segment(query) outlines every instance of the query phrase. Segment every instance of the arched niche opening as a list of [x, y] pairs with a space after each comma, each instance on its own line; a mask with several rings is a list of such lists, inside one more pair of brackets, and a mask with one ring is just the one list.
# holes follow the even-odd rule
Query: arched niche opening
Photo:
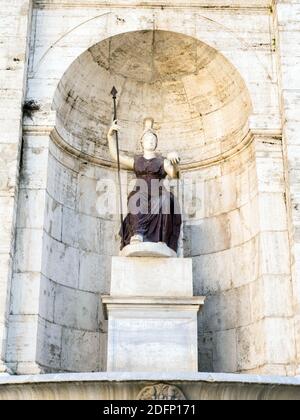
[[64, 141], [78, 151], [84, 151], [105, 161], [110, 161], [107, 147], [106, 134], [112, 118], [112, 105], [110, 91], [114, 84], [118, 90], [118, 118], [123, 128], [121, 136], [121, 150], [133, 153], [140, 149], [139, 137], [142, 131], [144, 118], [153, 117], [160, 138], [159, 147], [162, 154], [173, 148], [181, 154], [184, 165], [189, 165], [216, 158], [229, 153], [242, 142], [248, 131], [248, 120], [251, 109], [251, 103], [248, 91], [239, 73], [225, 57], [214, 49], [196, 39], [176, 33], [164, 31], [138, 31], [123, 34], [107, 39], [92, 47], [78, 58], [63, 76], [55, 94], [54, 107], [57, 113], [57, 131]]
[[248, 121], [251, 110], [251, 102], [247, 88], [239, 73], [226, 58], [217, 51], [196, 39], [176, 33], [163, 31], [140, 31], [126, 33], [103, 41], [88, 50], [78, 58], [65, 73], [57, 88], [53, 104], [57, 118], [50, 146], [43, 259], [43, 276], [52, 291], [47, 304], [53, 310], [49, 321], [63, 332], [60, 340], [49, 335], [46, 328], [41, 331], [41, 342], [47, 342], [46, 349], [55, 346], [55, 358], [51, 358], [47, 352], [41, 353], [41, 364], [50, 370], [79, 371], [106, 370], [105, 351], [106, 333], [104, 320], [100, 317], [99, 294], [109, 293], [111, 256], [118, 254], [118, 242], [119, 218], [109, 215], [99, 215], [96, 204], [99, 196], [98, 182], [102, 179], [115, 179], [116, 170], [109, 156], [106, 135], [112, 116], [112, 99], [110, 93], [113, 84], [118, 88], [118, 119], [123, 128], [120, 138], [121, 150], [130, 153], [139, 153], [144, 118], [153, 117], [159, 137], [159, 152], [164, 153], [176, 149], [182, 157], [184, 179], [199, 180], [203, 187], [202, 212], [188, 215], [184, 236], [185, 255], [194, 259], [195, 293], [208, 295], [205, 311], [199, 324], [204, 342], [200, 346], [200, 370], [237, 371], [237, 367], [221, 355], [222, 345], [231, 346], [234, 334], [227, 336], [228, 330], [237, 328], [240, 321], [227, 315], [228, 308], [236, 308], [241, 300], [231, 292], [239, 282], [251, 283], [256, 273], [249, 273], [246, 280], [243, 265], [252, 264], [257, 244], [257, 227], [252, 219], [257, 210], [251, 177], [256, 170], [251, 146], [243, 149], [249, 132]]

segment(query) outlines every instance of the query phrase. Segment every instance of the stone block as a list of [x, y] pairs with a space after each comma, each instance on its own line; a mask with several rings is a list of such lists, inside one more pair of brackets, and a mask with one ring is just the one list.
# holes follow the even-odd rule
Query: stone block
[[185, 227], [186, 255], [191, 256], [198, 256], [200, 255], [223, 251], [230, 248], [230, 227], [227, 215], [219, 215], [221, 216], [201, 220], [196, 223], [191, 223]]
[[263, 279], [260, 277], [255, 281], [249, 284], [249, 293], [251, 305], [251, 323], [255, 323], [262, 320], [265, 317], [264, 312], [264, 296]]
[[0, 374], [6, 371], [4, 361], [6, 358], [6, 353], [5, 355], [6, 350], [7, 336], [7, 330], [6, 321], [2, 320], [0, 320]]
[[41, 365], [48, 368], [52, 369], [56, 369], [60, 370], [61, 359], [62, 331], [62, 327], [46, 321], [44, 320], [39, 320], [39, 326], [37, 344], [37, 362]]
[[281, 275], [290, 273], [290, 264], [289, 245], [289, 241], [287, 232], [262, 232], [260, 235], [260, 252], [262, 256], [261, 264], [260, 269], [260, 274], [276, 274]]
[[276, 158], [272, 157], [272, 159], [268, 156], [266, 156], [257, 158], [257, 179], [259, 192], [272, 192], [285, 193], [285, 182], [284, 178], [282, 157]]
[[259, 205], [260, 229], [263, 231], [283, 231], [287, 230], [287, 224], [286, 205], [285, 200], [283, 194], [273, 193], [265, 193], [259, 195]]
[[97, 246], [97, 250], [100, 254], [110, 256], [118, 255], [119, 253], [121, 240], [119, 235], [120, 225], [120, 221], [113, 221], [98, 219], [99, 239]]
[[110, 286], [111, 282], [111, 257], [97, 254], [89, 252], [81, 251], [80, 254], [79, 282], [79, 289], [84, 290], [95, 293], [109, 293]]
[[43, 229], [44, 225], [45, 203], [45, 190], [20, 189], [19, 194], [17, 223], [17, 227], [22, 228], [30, 228]]
[[258, 234], [259, 230], [259, 215], [258, 200], [256, 196], [255, 198], [241, 208], [229, 213], [230, 226], [231, 242], [231, 246], [234, 247], [242, 244], [252, 239]]
[[47, 194], [46, 197], [46, 206], [44, 218], [45, 231], [52, 237], [60, 242], [62, 239], [62, 215], [63, 209], [61, 205], [54, 200]]
[[227, 259], [227, 264], [231, 266], [231, 273], [232, 283], [234, 287], [239, 287], [252, 282], [256, 280], [259, 276], [259, 239], [256, 235], [256, 237], [245, 243], [239, 246], [232, 248], [230, 254], [231, 260], [229, 263]]
[[222, 252], [195, 257], [193, 259], [193, 273], [194, 291], [196, 295], [209, 295], [228, 290], [231, 288], [232, 280], [232, 273], [230, 261], [232, 250], [227, 250]]
[[12, 284], [11, 293], [12, 298], [11, 301], [11, 314], [16, 315], [38, 315], [39, 313], [40, 286], [41, 280], [41, 273], [27, 272], [25, 273], [14, 273]]
[[1, 239], [0, 252], [1, 254], [8, 253], [8, 254], [11, 252], [13, 236], [12, 233], [12, 224], [11, 226], [12, 221], [8, 221], [1, 223], [0, 230]]
[[[20, 133], [20, 119], [17, 114], [16, 114], [14, 119], [3, 119], [0, 115], [0, 124], [2, 132], [1, 131], [0, 138], [0, 143], [3, 144], [10, 144], [17, 143], [15, 142], [19, 139]], [[10, 81], [8, 77], [6, 78], [5, 76], [5, 78], [7, 85], [9, 85]], [[14, 76], [11, 82], [12, 83], [16, 83], [15, 77]], [[1, 69], [0, 71], [0, 79], [1, 77]], [[19, 117], [21, 116], [20, 114]]]
[[99, 362], [99, 370], [105, 372], [107, 371], [107, 351], [108, 337], [107, 333], [103, 333], [101, 332], [99, 336], [100, 338], [100, 343]]
[[[198, 330], [198, 346], [199, 362], [198, 371], [203, 372], [214, 372], [213, 353], [214, 346], [213, 341], [213, 333], [209, 332], [206, 333], [201, 331], [201, 333], [199, 333], [199, 327]], [[198, 323], [200, 323], [199, 317], [200, 318], [201, 316], [201, 312], [198, 317]]]
[[[284, 126], [284, 137], [287, 141], [288, 145], [292, 145], [297, 146], [299, 145], [299, 138], [300, 126], [300, 122], [294, 122], [296, 121], [290, 122], [286, 121], [285, 125]], [[291, 156], [292, 158], [295, 156]]]
[[61, 243], [49, 237], [48, 235], [44, 234], [43, 250], [45, 257], [43, 260], [42, 272], [46, 277], [55, 282], [64, 285], [75, 288], [78, 287], [79, 275], [79, 250], [70, 246]]
[[262, 280], [263, 292], [263, 303], [262, 308], [266, 317], [293, 317], [293, 298], [291, 277], [286, 275], [271, 276], [265, 275]]
[[75, 209], [76, 205], [77, 181], [78, 174], [74, 171], [71, 170], [60, 163], [50, 154], [48, 162], [47, 161], [48, 177], [47, 190], [54, 200], [70, 208]]
[[31, 375], [36, 376], [34, 375], [39, 375], [43, 373], [43, 368], [36, 363], [34, 362], [17, 362], [19, 363], [13, 362], [15, 363], [7, 363], [7, 367], [13, 372], [18, 375], [22, 376]]
[[162, 372], [177, 372], [198, 371], [197, 318], [199, 307], [204, 303], [204, 298], [140, 298], [126, 298], [102, 297], [102, 301], [106, 304], [109, 318], [108, 331], [108, 353], [107, 371]]
[[203, 322], [204, 330], [213, 332], [225, 330], [234, 329], [238, 324], [237, 314], [238, 294], [238, 289], [233, 289], [216, 295], [207, 296], [204, 309], [203, 310]]
[[250, 325], [252, 321], [251, 303], [250, 286], [251, 285], [247, 284], [237, 289], [233, 289], [236, 293], [235, 292], [236, 306], [236, 324], [235, 322], [236, 327], [241, 327]]
[[16, 272], [40, 272], [42, 265], [43, 236], [43, 229], [18, 229], [17, 231], [15, 260], [14, 263], [14, 267]]
[[193, 297], [193, 283], [192, 260], [180, 258], [130, 257], [113, 257], [112, 265], [111, 296], [102, 295], [102, 302], [105, 314], [108, 318], [108, 327], [107, 370], [112, 371], [187, 371], [198, 371], [198, 351], [197, 314], [204, 303], [205, 297]]
[[273, 317], [280, 318], [291, 317], [293, 314], [293, 304], [291, 284], [291, 280], [289, 276], [281, 275], [264, 275], [254, 282], [250, 284], [250, 292], [249, 292], [251, 304], [252, 322], [258, 321], [266, 317]]
[[6, 143], [0, 143], [0, 176], [1, 174], [0, 183], [0, 189], [3, 190], [10, 187], [15, 186], [16, 180], [12, 178], [12, 174], [16, 174], [16, 170], [15, 165], [18, 161], [20, 147], [17, 140], [15, 143], [8, 144]]
[[78, 247], [79, 243], [79, 232], [78, 234], [79, 226], [79, 214], [72, 209], [69, 208], [65, 206], [63, 207], [62, 208], [62, 242], [73, 247]]
[[214, 367], [215, 371], [220, 372], [229, 373], [237, 371], [237, 343], [236, 330], [232, 329], [234, 330], [229, 330], [217, 332], [214, 335]]
[[[87, 216], [83, 214], [80, 214], [78, 220], [78, 239], [79, 247], [83, 250], [91, 252], [100, 253], [101, 249], [101, 242], [105, 239], [101, 235], [101, 226], [98, 219], [94, 217]], [[108, 245], [108, 240], [107, 242], [103, 242]]]
[[47, 147], [32, 147], [28, 148], [24, 148], [23, 153], [23, 163], [21, 172], [20, 183], [20, 187], [22, 188], [41, 189], [45, 189], [47, 184], [48, 160], [48, 151]]
[[297, 374], [300, 374], [300, 316], [296, 316], [295, 319], [294, 327], [295, 329], [295, 338], [296, 344], [297, 360], [296, 358], [298, 368], [297, 369]]
[[237, 207], [237, 198], [236, 177], [234, 173], [230, 173], [225, 175], [219, 179], [211, 179], [205, 182], [205, 213], [206, 217], [210, 217], [218, 215], [218, 214], [227, 213], [233, 210]]
[[100, 351], [100, 334], [96, 332], [90, 332], [73, 329], [63, 328], [62, 339], [61, 370], [72, 372], [90, 372], [99, 371]]
[[54, 321], [55, 291], [56, 293], [56, 283], [53, 282], [45, 277], [46, 276], [41, 275], [40, 285], [39, 304], [39, 314], [42, 319], [52, 322]]
[[[83, 330], [92, 331], [96, 331], [99, 329], [98, 316], [98, 297], [96, 294], [73, 289], [58, 285], [57, 284], [55, 292], [55, 299], [54, 320], [56, 324]], [[69, 302], [66, 306], [65, 302]]]
[[259, 321], [261, 322], [254, 323], [248, 326], [239, 328], [237, 330], [237, 351], [238, 371], [244, 371], [252, 369], [256, 369], [264, 365], [266, 361], [265, 343], [266, 337], [265, 339], [266, 330], [265, 332], [263, 321]]
[[36, 348], [38, 328], [38, 315], [12, 315], [9, 317], [10, 327], [8, 333], [7, 353], [6, 358], [7, 362], [34, 362], [36, 357]]
[[14, 214], [13, 209], [13, 199], [10, 197], [0, 197], [0, 221], [1, 219], [0, 228], [0, 235], [1, 239], [0, 248], [0, 253], [10, 253], [13, 243], [13, 233], [12, 226]]
[[98, 216], [96, 207], [97, 199], [97, 180], [94, 178], [90, 178], [80, 173], [78, 188], [78, 206], [79, 212], [96, 217]]
[[9, 254], [0, 254], [0, 322], [3, 322], [6, 317], [8, 301], [9, 289], [9, 282], [8, 284], [10, 273], [11, 275], [11, 258]]
[[[300, 90], [300, 84], [298, 80], [298, 74], [297, 70], [299, 65], [300, 60], [300, 56], [290, 55], [288, 56], [283, 54], [281, 59], [283, 75], [282, 80], [282, 88], [287, 91], [296, 90]], [[289, 105], [288, 116], [295, 120], [299, 118], [292, 110]], [[295, 98], [292, 100], [295, 101]]]
[[249, 176], [250, 168], [247, 168], [239, 174], [236, 174], [235, 185], [236, 185], [237, 193], [237, 207], [241, 207], [245, 205], [246, 203], [250, 201], [250, 178]]
[[266, 345], [265, 349], [266, 353], [266, 360], [271, 364], [283, 364], [290, 365], [294, 363], [296, 355], [295, 340], [295, 334], [294, 323], [293, 319], [275, 318], [268, 318], [264, 320], [265, 339]]
[[193, 297], [192, 259], [162, 258], [147, 258], [139, 257], [135, 258], [117, 257], [113, 257], [112, 262], [112, 267], [111, 288], [110, 292], [112, 296], [144, 296]]

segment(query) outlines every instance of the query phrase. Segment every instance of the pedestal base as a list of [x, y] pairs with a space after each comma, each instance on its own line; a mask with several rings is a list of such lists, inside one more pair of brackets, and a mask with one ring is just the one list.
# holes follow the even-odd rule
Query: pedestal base
[[108, 356], [107, 371], [132, 372], [136, 371], [145, 372], [197, 372], [198, 368], [197, 323], [197, 314], [200, 308], [204, 303], [204, 298], [146, 298], [141, 297], [129, 298], [122, 298], [103, 296], [102, 300], [106, 307], [109, 321]]
[[108, 320], [108, 352], [107, 371], [124, 372], [198, 372], [197, 313], [204, 304], [205, 297], [193, 297], [192, 260], [176, 258], [130, 258], [114, 257], [112, 263], [111, 296], [101, 296], [106, 316]]

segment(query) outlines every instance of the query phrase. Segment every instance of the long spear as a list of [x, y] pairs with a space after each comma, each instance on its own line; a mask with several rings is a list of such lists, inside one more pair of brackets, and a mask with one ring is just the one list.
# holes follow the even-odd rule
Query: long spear
[[[124, 238], [124, 231], [123, 214], [122, 193], [121, 176], [120, 155], [119, 146], [119, 142], [118, 131], [116, 131], [116, 140], [117, 156], [118, 176], [119, 189], [120, 199], [120, 216], [121, 228], [122, 246], [124, 247], [125, 243]], [[111, 94], [113, 99], [114, 109], [114, 121], [117, 120], [117, 105], [116, 107], [117, 90], [114, 85], [112, 89]]]

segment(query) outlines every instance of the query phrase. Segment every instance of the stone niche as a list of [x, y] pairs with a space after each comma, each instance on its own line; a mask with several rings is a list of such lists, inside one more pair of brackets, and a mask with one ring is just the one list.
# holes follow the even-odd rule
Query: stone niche
[[[289, 328], [283, 315], [272, 312], [267, 297], [278, 285], [284, 300], [290, 295], [287, 258], [281, 259], [280, 268], [277, 263], [287, 240], [286, 224], [283, 197], [283, 171], [280, 139], [264, 137], [262, 142], [250, 132], [248, 122], [251, 111], [251, 102], [247, 88], [240, 74], [222, 54], [197, 39], [167, 31], [141, 31], [125, 33], [105, 40], [89, 49], [75, 60], [65, 73], [56, 90], [53, 107], [56, 112], [56, 125], [50, 137], [33, 138], [29, 135], [25, 136], [22, 178], [19, 206], [22, 210], [18, 216], [17, 253], [13, 283], [13, 297], [8, 344], [8, 364], [19, 372], [31, 372], [30, 362], [34, 362], [44, 371], [89, 371], [106, 370], [106, 321], [100, 317], [99, 294], [109, 294], [110, 285], [111, 257], [118, 255], [118, 217], [98, 214], [96, 203], [101, 194], [97, 183], [103, 179], [116, 179], [116, 168], [109, 156], [106, 135], [112, 116], [111, 88], [114, 84], [118, 90], [118, 119], [123, 128], [120, 138], [121, 150], [130, 153], [139, 152], [144, 117], [153, 117], [159, 136], [159, 152], [164, 153], [175, 148], [182, 157], [183, 180], [199, 183], [201, 187], [200, 211], [194, 211], [192, 204], [185, 209], [182, 255], [193, 258], [194, 295], [207, 295], [206, 305], [199, 318], [199, 370], [226, 372], [269, 372], [277, 363], [283, 370], [288, 361], [288, 347], [276, 342], [276, 325], [283, 330]], [[36, 311], [23, 301], [32, 287], [36, 302]], [[39, 244], [35, 260], [28, 253], [29, 243]], [[273, 166], [266, 171], [266, 156], [272, 159]], [[279, 213], [270, 219], [268, 211]], [[275, 334], [266, 338], [265, 331]], [[28, 345], [37, 342], [37, 348]], [[272, 353], [273, 344], [277, 352]]]
[[248, 118], [251, 111], [251, 103], [248, 91], [242, 78], [233, 66], [217, 51], [196, 39], [176, 33], [164, 31], [137, 31], [112, 37], [92, 47], [77, 60], [66, 73], [60, 83], [55, 96], [54, 107], [57, 112], [57, 132], [69, 146], [78, 151], [90, 154], [102, 161], [110, 162], [107, 145], [106, 135], [112, 116], [112, 105], [110, 90], [114, 84], [118, 91], [118, 120], [123, 128], [120, 147], [123, 151], [134, 153], [140, 150], [140, 136], [142, 132], [144, 118], [153, 116], [159, 137], [159, 151], [163, 153], [175, 149], [181, 154], [184, 166], [198, 166], [199, 162], [214, 160], [238, 147], [249, 131]]

